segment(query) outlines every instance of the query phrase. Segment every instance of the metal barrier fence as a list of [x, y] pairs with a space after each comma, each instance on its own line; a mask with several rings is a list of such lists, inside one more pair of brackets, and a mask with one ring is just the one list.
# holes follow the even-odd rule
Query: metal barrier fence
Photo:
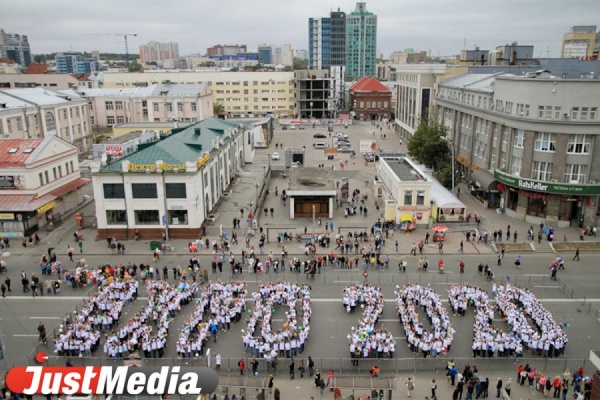
[[584, 295], [583, 298], [577, 296], [577, 289], [566, 283], [560, 284], [561, 292], [571, 299], [581, 299], [581, 304], [587, 312], [591, 314], [598, 323], [600, 323], [600, 309], [592, 302], [587, 300], [587, 295]]
[[[422, 373], [445, 373], [445, 369], [449, 361], [453, 360], [455, 364], [460, 370], [468, 363], [475, 365], [482, 374], [486, 374], [494, 372], [514, 372], [516, 378], [518, 364], [528, 364], [547, 375], [557, 375], [568, 369], [575, 371], [582, 365], [586, 371], [596, 370], [593, 364], [587, 359], [547, 358], [459, 358], [379, 358], [359, 359], [358, 365], [353, 365], [351, 358], [313, 358], [315, 368], [321, 371], [322, 375], [331, 370], [336, 374], [367, 375], [375, 364], [381, 369], [381, 374]], [[194, 367], [209, 367], [207, 357], [197, 358], [147, 358], [143, 360], [143, 367], [177, 366]], [[278, 361], [276, 368], [271, 368], [264, 359], [256, 359], [259, 363], [257, 371], [259, 375], [271, 374], [275, 376], [288, 376], [291, 359], [283, 358]], [[75, 366], [123, 365], [123, 359], [116, 360], [106, 357], [79, 357], [71, 359]], [[238, 363], [241, 358], [223, 358], [220, 368], [217, 372], [221, 375], [240, 374]], [[63, 357], [50, 356], [45, 365], [54, 366], [64, 366], [67, 358]], [[244, 375], [253, 373], [250, 367], [251, 357], [244, 357], [245, 364]], [[296, 369], [295, 374], [299, 377], [298, 367], [302, 357], [298, 356], [295, 360]], [[304, 356], [306, 368], [305, 377], [309, 375], [307, 358]], [[35, 360], [31, 357], [29, 365], [36, 365]], [[215, 368], [213, 357], [210, 367]]]

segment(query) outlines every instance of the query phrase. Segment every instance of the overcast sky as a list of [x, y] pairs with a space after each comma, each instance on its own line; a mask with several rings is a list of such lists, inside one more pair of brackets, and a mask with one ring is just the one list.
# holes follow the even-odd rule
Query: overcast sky
[[[139, 45], [152, 41], [179, 43], [180, 55], [205, 53], [207, 48], [216, 44], [246, 44], [249, 51], [256, 51], [258, 43], [276, 44], [291, 43], [295, 50], [308, 49], [308, 17], [327, 17], [330, 11], [339, 8], [347, 13], [355, 9], [356, 0], [105, 0], [86, 1], [65, 0], [5, 0], [0, 6], [0, 27], [7, 32], [28, 35], [33, 54], [60, 51], [93, 51], [124, 53], [124, 42], [121, 36], [92, 36], [86, 34], [135, 33], [139, 36], [129, 38], [130, 53], [139, 53]], [[533, 45], [535, 57], [559, 57], [562, 35], [574, 25], [600, 25], [600, 0], [559, 0], [367, 0], [367, 9], [378, 16], [378, 54], [383, 53], [386, 57], [393, 51], [409, 48], [428, 51], [432, 56], [458, 54], [463, 48], [472, 49], [477, 45], [484, 51], [515, 41], [522, 45]]]

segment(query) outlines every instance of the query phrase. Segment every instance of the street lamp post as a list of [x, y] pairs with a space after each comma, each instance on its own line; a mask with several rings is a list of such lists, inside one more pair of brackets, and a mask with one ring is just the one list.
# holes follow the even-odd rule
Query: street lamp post
[[259, 184], [257, 183], [254, 184], [256, 191], [256, 204], [258, 208], [258, 203], [259, 191], [258, 193]]
[[313, 227], [312, 238], [312, 242], [315, 243], [315, 229], [316, 231], [315, 222], [315, 217], [316, 209], [314, 203], [312, 206], [312, 211]]

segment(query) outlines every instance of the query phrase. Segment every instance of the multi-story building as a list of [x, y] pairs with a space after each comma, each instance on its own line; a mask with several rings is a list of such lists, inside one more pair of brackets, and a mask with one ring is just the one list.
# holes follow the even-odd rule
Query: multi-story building
[[98, 59], [92, 58], [83, 58], [81, 53], [57, 53], [55, 57], [57, 74], [80, 74], [93, 73], [99, 71], [100, 67]]
[[308, 55], [308, 50], [295, 50], [295, 58], [299, 59], [300, 60], [308, 60], [309, 56]]
[[163, 83], [182, 84], [195, 84], [204, 83], [211, 88], [214, 102], [223, 104], [227, 117], [262, 117], [281, 114], [296, 115], [295, 100], [294, 72], [181, 72], [155, 71], [142, 73], [107, 73], [103, 75], [105, 88], [129, 88]]
[[196, 238], [202, 236], [202, 227], [215, 205], [227, 190], [237, 172], [248, 162], [252, 162], [255, 153], [253, 135], [262, 136], [264, 127], [239, 124], [214, 118], [209, 118], [173, 134], [160, 141], [104, 166], [99, 163], [92, 166], [92, 173], [99, 237], [115, 236], [120, 239], [133, 238], [137, 228], [144, 239], [161, 238], [164, 233], [167, 238]]
[[23, 67], [27, 67], [31, 62], [31, 51], [27, 36], [13, 33], [5, 33], [3, 29], [0, 29], [0, 58], [7, 58], [12, 60]]
[[213, 101], [210, 88], [205, 84], [159, 84], [147, 87], [118, 89], [111, 88], [93, 89], [81, 89], [76, 93], [89, 101], [90, 117], [91, 123], [94, 128], [105, 128], [120, 124], [127, 123], [147, 122], [151, 121], [158, 122], [180, 121], [185, 122], [197, 122], [213, 115]]
[[150, 62], [155, 62], [159, 65], [162, 65], [162, 60], [169, 59], [178, 58], [179, 56], [178, 43], [169, 42], [164, 43], [152, 41], [147, 44], [140, 46], [140, 59], [142, 64], [146, 64]]
[[319, 119], [332, 118], [336, 109], [336, 105], [333, 80], [330, 76], [328, 71], [320, 69], [314, 70], [295, 70], [297, 108], [300, 118], [315, 118]]
[[207, 49], [207, 57], [219, 56], [228, 55], [234, 55], [239, 53], [243, 53], [247, 52], [247, 45], [216, 45]]
[[357, 80], [364, 76], [371, 77], [375, 76], [376, 53], [377, 47], [377, 16], [371, 12], [367, 11], [365, 2], [357, 2], [356, 7], [354, 11], [346, 15], [346, 73], [348, 78], [352, 80]]
[[84, 84], [79, 78], [73, 75], [65, 74], [0, 74], [0, 89], [6, 89], [40, 87], [48, 88], [54, 90], [63, 90], [80, 86]]
[[265, 65], [272, 64], [272, 46], [260, 45], [258, 47], [258, 60], [260, 64]]
[[355, 113], [357, 119], [362, 120], [376, 120], [381, 121], [390, 119], [391, 109], [391, 92], [387, 87], [382, 84], [375, 78], [364, 77], [360, 80], [351, 86], [349, 91], [351, 108]]
[[438, 117], [446, 126], [456, 154], [457, 168], [470, 183], [470, 190], [489, 207], [500, 207], [509, 216], [536, 224], [543, 223], [549, 226], [596, 225], [600, 187], [600, 143], [596, 143], [600, 126], [598, 107], [600, 103], [600, 79], [562, 79], [544, 72], [539, 72], [534, 75], [516, 76], [509, 74], [465, 74], [440, 83], [436, 100]]
[[284, 44], [283, 46], [271, 45], [266, 45], [265, 43], [261, 43], [258, 47], [258, 59], [261, 64], [282, 65], [292, 66], [293, 64], [294, 52], [291, 44]]
[[344, 66], [346, 63], [346, 13], [339, 10], [337, 11], [332, 11], [329, 17], [317, 18], [309, 18], [308, 25], [309, 49], [308, 53], [309, 65], [309, 69], [328, 69], [332, 66]]
[[54, 135], [79, 148], [80, 152], [88, 151], [92, 143], [91, 127], [87, 101], [72, 93], [70, 94], [37, 87], [17, 89], [0, 90], [0, 138], [20, 139], [39, 138]]
[[597, 32], [597, 26], [593, 25], [589, 26], [572, 26], [570, 32], [563, 34], [561, 53], [561, 58], [598, 59], [600, 44], [600, 32]]
[[534, 58], [534, 46], [526, 45], [527, 46], [520, 45], [516, 42], [511, 43], [513, 44], [507, 45], [497, 46], [495, 50], [491, 51], [489, 55], [489, 66], [512, 65], [525, 65], [531, 63]]
[[50, 229], [61, 221], [61, 216], [68, 211], [74, 209], [85, 199], [78, 189], [90, 181], [81, 177], [78, 160], [78, 149], [55, 135], [49, 135], [39, 139], [8, 139], [0, 140], [0, 184], [0, 237], [25, 238], [45, 227]]

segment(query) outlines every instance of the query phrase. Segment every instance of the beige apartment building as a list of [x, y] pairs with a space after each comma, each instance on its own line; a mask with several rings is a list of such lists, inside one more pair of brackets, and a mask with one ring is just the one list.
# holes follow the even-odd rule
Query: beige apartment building
[[0, 74], [0, 89], [28, 88], [33, 87], [42, 87], [54, 90], [64, 90], [86, 85], [87, 76], [80, 78], [74, 75], [68, 74]]
[[188, 71], [155, 71], [142, 73], [104, 73], [104, 88], [115, 88], [120, 89], [142, 87], [160, 84], [197, 84], [204, 83], [211, 89], [214, 103], [222, 103], [228, 118], [263, 117], [270, 115], [296, 115], [295, 101], [294, 72], [231, 72], [209, 71], [204, 72]]
[[42, 88], [28, 88], [0, 90], [0, 138], [15, 139], [29, 139], [42, 138], [52, 135], [56, 136], [79, 148], [79, 152], [85, 152], [91, 147], [92, 141], [91, 128], [87, 102], [70, 91], [54, 91]]
[[101, 129], [128, 123], [155, 122], [196, 122], [213, 116], [213, 101], [210, 88], [205, 84], [157, 84], [146, 87], [131, 87], [124, 89], [105, 88], [99, 89], [80, 89], [76, 94], [89, 101], [90, 120], [93, 127]]

